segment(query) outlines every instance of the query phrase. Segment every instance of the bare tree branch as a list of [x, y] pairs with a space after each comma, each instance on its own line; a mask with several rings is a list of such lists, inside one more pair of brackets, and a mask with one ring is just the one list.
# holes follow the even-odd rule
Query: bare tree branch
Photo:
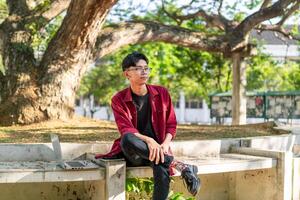
[[164, 0], [160, 1], [162, 2], [162, 11], [170, 18], [174, 20], [177, 24], [179, 27], [181, 25], [183, 21], [177, 18], [176, 17], [176, 16], [168, 12], [165, 7]]
[[267, 25], [263, 24], [255, 28], [256, 30], [263, 31], [270, 31], [277, 32], [290, 39], [300, 41], [300, 36], [298, 35], [293, 35], [292, 33], [281, 26], [276, 24], [277, 25]]
[[191, 0], [188, 4], [181, 7], [180, 6], [180, 10], [181, 10], [191, 7], [194, 2], [196, 2], [196, 0]]
[[223, 0], [220, 0], [220, 4], [218, 8], [218, 13], [221, 17], [221, 11], [223, 3]]
[[[208, 26], [218, 28], [221, 30], [225, 30], [226, 26], [230, 23], [226, 18], [219, 14], [219, 15], [214, 14], [210, 15], [205, 12], [205, 11], [201, 9], [194, 13], [185, 15], [179, 15], [175, 13], [177, 12], [172, 13], [168, 12], [165, 8], [164, 4], [164, 0], [162, 0], [162, 7], [163, 11], [167, 16], [175, 21], [176, 21], [176, 23], [180, 25], [183, 21], [193, 19], [198, 17], [202, 17], [207, 24]], [[222, 0], [219, 8], [220, 10], [222, 5], [221, 5], [223, 1]], [[183, 8], [187, 7], [187, 5], [182, 7], [179, 10]], [[194, 2], [192, 0], [189, 5], [190, 5]]]
[[128, 22], [112, 27], [108, 27], [103, 29], [98, 37], [94, 53], [94, 59], [102, 57], [113, 52], [121, 47], [131, 44], [143, 43], [149, 41], [157, 41], [175, 44], [182, 46], [191, 48], [199, 50], [214, 52], [226, 52], [227, 45], [222, 36], [207, 36], [205, 33], [193, 31], [183, 28], [175, 26], [169, 26], [161, 24], [156, 22], [146, 21], [137, 21], [133, 22]]
[[58, 15], [60, 14], [68, 8], [70, 4], [71, 0], [51, 0], [51, 4], [46, 8], [42, 8], [35, 10], [32, 11], [27, 21], [34, 20], [36, 20], [36, 18], [42, 18], [44, 22], [48, 22], [50, 21]]
[[237, 36], [239, 35], [240, 38], [248, 34], [254, 27], [258, 25], [262, 22], [275, 17], [283, 15], [286, 8], [291, 4], [300, 0], [279, 0], [271, 6], [268, 7], [260, 10], [254, 13], [246, 18], [233, 30], [233, 34]]
[[53, 0], [49, 9], [42, 13], [42, 16], [49, 21], [67, 9], [71, 1], [72, 0]]
[[282, 25], [283, 25], [286, 20], [297, 10], [299, 9], [300, 1], [299, 1], [295, 3], [287, 12], [277, 24], [281, 26]]
[[182, 22], [183, 21], [200, 17], [204, 18], [204, 20], [207, 24], [207, 25], [211, 27], [215, 27], [221, 29], [221, 30], [225, 30], [226, 25], [224, 22], [225, 20], [218, 15], [213, 14], [211, 15], [207, 14], [204, 10], [200, 10], [196, 12], [191, 14], [185, 15], [181, 15], [173, 14], [172, 17], [174, 19], [176, 19]]

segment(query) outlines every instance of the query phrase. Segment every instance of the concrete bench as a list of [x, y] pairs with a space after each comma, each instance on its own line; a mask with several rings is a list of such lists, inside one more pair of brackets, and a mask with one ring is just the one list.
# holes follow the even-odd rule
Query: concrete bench
[[[278, 169], [278, 174], [276, 182], [282, 183], [282, 189], [291, 185], [284, 185], [286, 177], [284, 173], [290, 173], [287, 163], [281, 161], [281, 159], [287, 156], [285, 152], [278, 152], [247, 148], [242, 148], [239, 147], [231, 149], [233, 153], [226, 153], [215, 156], [189, 157], [176, 157], [176, 159], [183, 161], [186, 163], [196, 165], [198, 168], [198, 175], [245, 171], [269, 169], [274, 168], [275, 170], [280, 162], [280, 169]], [[100, 160], [102, 159], [94, 161], [106, 168], [106, 181], [106, 192], [105, 199], [125, 199], [125, 178], [148, 177], [152, 177], [152, 169], [146, 166], [140, 167], [126, 167], [125, 160]], [[287, 200], [289, 194], [285, 194], [285, 189], [278, 193], [278, 199], [283, 199]], [[179, 176], [178, 171], [174, 176]], [[252, 155], [254, 154], [258, 154], [260, 156]], [[285, 171], [281, 171], [283, 167]], [[92, 160], [92, 155], [89, 156]]]
[[[58, 162], [44, 162], [40, 161], [28, 162], [0, 162], [0, 183], [34, 183], [57, 182], [91, 181], [105, 180], [106, 194], [105, 199], [125, 199], [125, 181], [126, 177], [152, 177], [152, 169], [149, 167], [128, 167], [127, 169], [124, 160], [94, 160], [100, 165], [98, 169], [74, 170], [64, 170], [57, 166]], [[220, 154], [219, 156], [203, 157], [177, 157], [178, 160], [181, 160], [187, 163], [196, 165], [198, 168], [199, 174], [205, 174], [231, 172], [250, 170], [265, 169], [276, 167], [277, 161], [276, 159], [272, 158], [257, 156], [245, 155], [233, 153], [226, 154]], [[93, 159], [93, 154], [88, 154], [86, 159]], [[180, 174], [176, 172], [175, 176], [179, 176]]]
[[[19, 183], [23, 188], [27, 188], [29, 183], [33, 184], [37, 187], [43, 187], [43, 191], [36, 190], [33, 198], [28, 195], [28, 199], [96, 199], [114, 199], [125, 200], [125, 183], [126, 177], [152, 177], [152, 171], [150, 167], [126, 167], [124, 160], [94, 160], [99, 165], [99, 169], [85, 170], [64, 170], [58, 167], [50, 144], [26, 144], [22, 145], [8, 144], [6, 145], [0, 145], [0, 180], [1, 188], [7, 189], [5, 185]], [[252, 173], [259, 173], [264, 170], [271, 170], [270, 175], [262, 176], [267, 179], [273, 178], [268, 183], [277, 187], [272, 192], [273, 196], [264, 199], [290, 200], [291, 195], [292, 165], [292, 152], [274, 149], [270, 150], [254, 148], [255, 142], [247, 142], [248, 139], [228, 139], [229, 140], [194, 141], [174, 142], [172, 148], [176, 158], [185, 162], [196, 165], [201, 179], [207, 175], [224, 174], [230, 174], [231, 188], [238, 187], [240, 188], [230, 189], [230, 198], [216, 198], [219, 199], [245, 199], [250, 200], [258, 198], [246, 196], [240, 186], [250, 185], [239, 177], [241, 176], [247, 176]], [[106, 152], [111, 146], [106, 143], [99, 144], [62, 144], [64, 154], [63, 158], [68, 160], [77, 158], [84, 159], [93, 160], [94, 152]], [[261, 185], [256, 183], [251, 185], [251, 189], [256, 188], [258, 192]], [[79, 186], [84, 188], [81, 193], [90, 192], [85, 196], [78, 196], [81, 191], [78, 188]], [[54, 197], [45, 198], [46, 193], [48, 195], [57, 195]], [[13, 193], [13, 188], [7, 192], [7, 195]], [[212, 188], [210, 193], [214, 193], [217, 188]], [[25, 198], [15, 197], [10, 199], [27, 199]], [[53, 194], [53, 186], [58, 194]], [[40, 183], [47, 184], [44, 188]], [[175, 177], [181, 175], [176, 172]], [[195, 149], [201, 149], [201, 151], [195, 151]], [[0, 189], [3, 195], [6, 194]], [[248, 195], [251, 191], [247, 190]], [[43, 198], [40, 196], [43, 192]], [[91, 152], [86, 154], [83, 152]], [[74, 191], [77, 197], [75, 198]], [[248, 147], [241, 147], [244, 145]]]

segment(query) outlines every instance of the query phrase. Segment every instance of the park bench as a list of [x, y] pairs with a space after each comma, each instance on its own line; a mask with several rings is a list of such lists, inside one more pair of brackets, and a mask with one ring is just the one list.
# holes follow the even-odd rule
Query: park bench
[[[214, 141], [199, 141], [175, 142], [175, 146], [173, 146], [175, 156], [176, 155], [182, 155], [175, 158], [197, 166], [199, 175], [205, 175], [209, 174], [243, 172], [268, 169], [274, 169], [276, 175], [273, 182], [277, 184], [276, 193], [278, 199], [288, 199], [292, 192], [289, 190], [291, 177], [291, 168], [292, 154], [290, 151], [282, 150], [271, 150], [246, 147], [241, 147], [242, 143], [255, 146], [245, 139], [243, 142], [240, 140], [216, 140]], [[125, 162], [121, 160], [94, 160], [100, 165], [106, 168], [106, 180], [111, 180], [106, 182], [106, 199], [113, 199], [110, 197], [119, 197], [120, 199], [124, 198], [124, 194], [125, 178], [144, 177], [152, 177], [152, 171], [150, 167], [125, 167]], [[200, 148], [202, 145], [202, 151], [194, 151]], [[286, 145], [291, 144], [287, 138]], [[176, 172], [175, 176], [179, 176], [180, 174]], [[93, 159], [92, 154], [89, 158]], [[282, 138], [277, 139], [282, 141]]]
[[[126, 177], [152, 177], [152, 171], [150, 167], [126, 167], [124, 160], [94, 160], [94, 152], [105, 149], [109, 149], [110, 145], [106, 144], [79, 144], [81, 150], [74, 153], [70, 153], [65, 159], [74, 158], [93, 160], [99, 165], [99, 169], [71, 170], [64, 170], [58, 167], [56, 161], [54, 161], [50, 144], [40, 144], [41, 146], [32, 146], [32, 148], [12, 144], [11, 146], [7, 145], [0, 145], [0, 183], [39, 183], [88, 182], [99, 181], [102, 183], [97, 185], [103, 187], [94, 199], [125, 199], [125, 183]], [[250, 144], [248, 140], [234, 139], [227, 140], [195, 141], [174, 142], [173, 149], [176, 158], [185, 162], [196, 165], [200, 176], [210, 174], [248, 172], [269, 169], [273, 169], [275, 174], [273, 182], [276, 183], [276, 199], [291, 200], [291, 187], [290, 183], [292, 179], [292, 152], [283, 150], [272, 150], [253, 148], [256, 145]], [[12, 157], [21, 151], [26, 154], [21, 158], [14, 158]], [[244, 180], [237, 179], [235, 184], [243, 183]], [[75, 147], [72, 144], [73, 148], [68, 152], [73, 152]], [[91, 152], [84, 155], [83, 152]], [[250, 188], [256, 188], [255, 184]], [[176, 172], [175, 176], [181, 175]], [[13, 154], [10, 150], [14, 149]], [[64, 144], [70, 147], [70, 144]]]

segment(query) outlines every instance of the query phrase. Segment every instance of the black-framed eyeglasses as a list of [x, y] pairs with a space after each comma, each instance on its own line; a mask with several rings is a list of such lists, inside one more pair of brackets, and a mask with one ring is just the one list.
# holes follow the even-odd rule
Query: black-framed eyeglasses
[[127, 71], [134, 71], [140, 73], [144, 71], [144, 72], [149, 73], [151, 70], [151, 68], [147, 66], [148, 67], [135, 66], [137, 67], [132, 67], [127, 69]]

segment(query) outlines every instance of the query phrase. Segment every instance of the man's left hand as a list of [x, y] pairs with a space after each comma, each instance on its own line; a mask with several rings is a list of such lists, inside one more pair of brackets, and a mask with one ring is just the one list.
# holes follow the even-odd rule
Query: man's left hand
[[170, 145], [170, 142], [166, 142], [166, 141], [162, 143], [161, 146], [162, 150], [164, 154], [168, 154]]

